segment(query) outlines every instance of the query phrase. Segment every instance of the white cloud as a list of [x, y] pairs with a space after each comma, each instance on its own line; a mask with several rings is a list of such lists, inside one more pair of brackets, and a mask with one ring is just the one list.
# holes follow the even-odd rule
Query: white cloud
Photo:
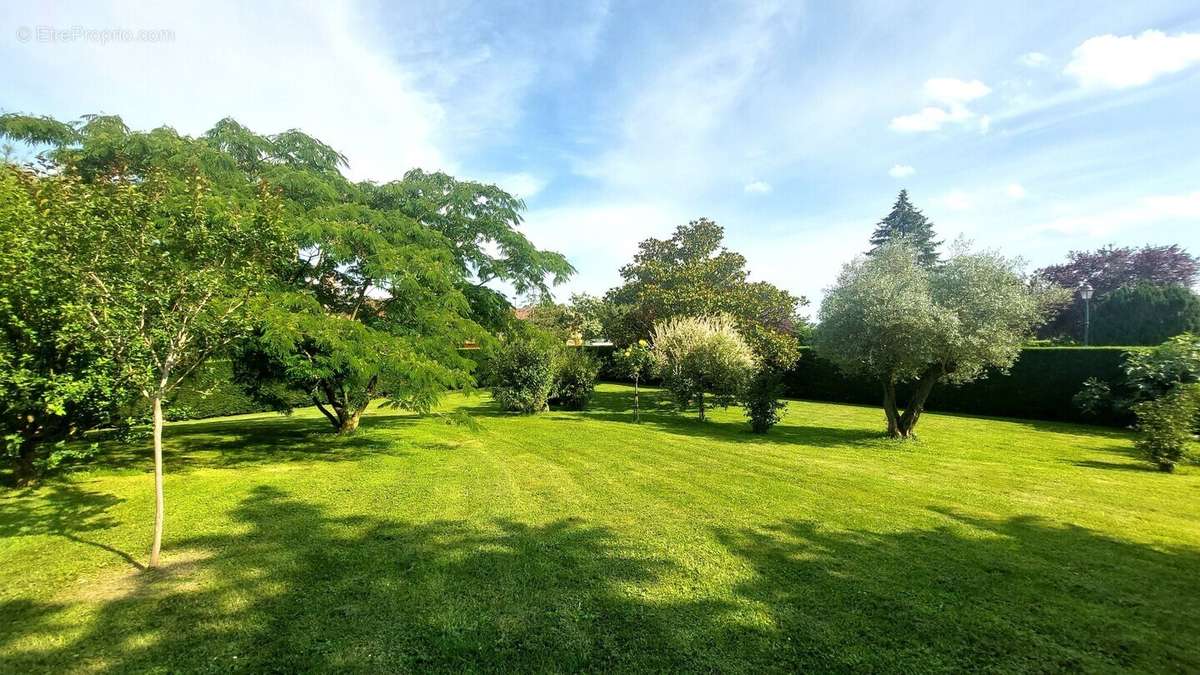
[[892, 130], [903, 132], [916, 132], [937, 131], [949, 119], [949, 115], [944, 109], [933, 107], [926, 107], [919, 112], [894, 118], [889, 125]]
[[486, 176], [480, 179], [486, 182], [490, 182], [495, 184], [511, 194], [524, 200], [529, 200], [542, 191], [547, 184], [547, 179], [525, 172], [514, 172], [516, 173], [498, 174], [490, 177]]
[[954, 190], [932, 200], [935, 204], [947, 209], [957, 211], [968, 210], [972, 208], [974, 204], [972, 197], [967, 192], [960, 190]]
[[1018, 183], [1011, 183], [1005, 188], [1005, 192], [1010, 198], [1019, 200], [1024, 198], [1027, 194], [1025, 188]]
[[1137, 36], [1117, 36], [1110, 34], [1090, 38], [1074, 49], [1072, 59], [1063, 70], [1065, 74], [1075, 77], [1083, 87], [1118, 89], [1144, 85], [1163, 75], [1179, 72], [1200, 63], [1200, 33], [1187, 33], [1171, 36], [1156, 30], [1147, 30]]
[[[0, 62], [20, 65], [25, 78], [5, 82], [3, 108], [72, 119], [84, 113], [120, 114], [132, 128], [147, 129], [168, 123], [183, 133], [200, 134], [226, 115], [263, 134], [298, 128], [324, 141], [348, 157], [352, 179], [390, 180], [415, 167], [459, 172], [481, 144], [478, 139], [497, 136], [518, 120], [525, 93], [550, 71], [587, 58], [596, 40], [587, 36], [605, 21], [602, 11], [572, 19], [570, 29], [549, 39], [543, 34], [521, 41], [464, 13], [466, 23], [477, 21], [479, 27], [461, 39], [473, 48], [461, 48], [446, 12], [414, 5], [387, 8], [371, 3], [213, 2], [202, 6], [80, 3], [67, 8], [35, 4], [0, 6], [0, 24], [16, 26], [163, 28], [173, 31], [172, 40], [153, 42], [106, 42], [79, 40], [55, 44], [0, 39]], [[476, 46], [480, 31], [493, 42]], [[534, 185], [526, 181], [509, 189], [526, 190]], [[420, 11], [435, 15], [423, 21]]]
[[744, 192], [748, 194], [765, 194], [771, 192], [772, 186], [764, 181], [758, 180], [746, 184], [744, 187]]
[[926, 94], [930, 99], [947, 105], [964, 104], [990, 94], [991, 89], [981, 81], [977, 80], [966, 81], [952, 78], [933, 78], [925, 82], [924, 89]]
[[913, 166], [901, 164], [895, 164], [888, 172], [889, 175], [895, 178], [902, 178], [910, 176], [916, 172]]
[[[967, 107], [968, 103], [988, 95], [992, 90], [980, 80], [967, 81], [951, 78], [933, 78], [926, 81], [923, 88], [926, 98], [938, 104], [937, 106], [928, 106], [915, 113], [894, 117], [888, 127], [895, 131], [909, 133], [936, 131], [949, 123], [965, 124], [977, 118], [976, 114]], [[990, 118], [984, 116], [978, 120], [978, 128], [985, 133], [990, 125]]]
[[1049, 233], [1065, 235], [1085, 235], [1091, 237], [1103, 237], [1133, 226], [1151, 225], [1169, 221], [1185, 221], [1200, 220], [1200, 191], [1176, 195], [1155, 195], [1144, 197], [1134, 206], [1066, 216], [1032, 226], [1030, 230], [1036, 233]]
[[1049, 57], [1042, 53], [1034, 51], [1024, 54], [1019, 58], [1019, 62], [1027, 67], [1036, 68], [1043, 66], [1049, 61]]

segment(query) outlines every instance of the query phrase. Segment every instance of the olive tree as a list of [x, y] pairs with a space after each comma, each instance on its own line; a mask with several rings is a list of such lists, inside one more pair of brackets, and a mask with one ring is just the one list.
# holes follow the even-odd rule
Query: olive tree
[[705, 419], [706, 395], [711, 393], [719, 404], [726, 406], [737, 400], [744, 390], [756, 364], [752, 349], [738, 333], [731, 317], [719, 315], [715, 317], [682, 317], [655, 323], [652, 335], [653, 349], [666, 387], [681, 406], [686, 407], [694, 403], [698, 406], [700, 421]]
[[[875, 377], [881, 384], [889, 437], [911, 438], [930, 392], [938, 382], [965, 383], [982, 377], [987, 368], [1006, 369], [1016, 361], [1022, 345], [1045, 318], [1049, 306], [1060, 300], [1061, 292], [1027, 281], [1018, 262], [991, 252], [974, 253], [961, 249], [936, 268], [922, 265], [917, 251], [904, 240], [884, 244], [869, 257], [859, 258], [845, 265], [833, 287], [828, 290], [820, 311], [814, 343], [819, 353], [848, 373]], [[897, 400], [897, 385], [911, 383], [912, 395], [902, 411]]]

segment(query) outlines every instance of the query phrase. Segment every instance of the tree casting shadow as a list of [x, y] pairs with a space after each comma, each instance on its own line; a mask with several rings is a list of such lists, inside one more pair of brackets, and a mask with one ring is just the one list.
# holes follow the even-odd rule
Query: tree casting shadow
[[55, 536], [110, 552], [137, 569], [143, 569], [143, 565], [126, 552], [84, 535], [114, 528], [118, 523], [107, 513], [110, 508], [124, 501], [115, 495], [87, 490], [70, 483], [55, 483], [44, 495], [32, 490], [8, 493], [0, 502], [0, 541], [15, 537], [41, 535]]
[[499, 519], [484, 525], [453, 521], [408, 524], [375, 517], [334, 517], [275, 488], [255, 488], [233, 514], [244, 525], [237, 533], [195, 537], [174, 547], [176, 563], [128, 577], [128, 588], [99, 599], [96, 618], [62, 646], [36, 648], [26, 641], [60, 628], [65, 605], [31, 600], [7, 601], [0, 636], [7, 667], [15, 671], [77, 669], [192, 671], [434, 671], [657, 670], [828, 671], [1095, 670], [1195, 671], [1200, 665], [1195, 635], [1200, 634], [1200, 553], [1193, 549], [1156, 549], [1026, 517], [992, 521], [943, 512], [944, 525], [935, 529], [885, 533], [827, 531], [812, 523], [793, 521], [712, 533], [723, 566], [741, 570], [722, 591], [706, 591], [704, 565], [655, 557], [606, 528], [571, 518], [540, 524]]

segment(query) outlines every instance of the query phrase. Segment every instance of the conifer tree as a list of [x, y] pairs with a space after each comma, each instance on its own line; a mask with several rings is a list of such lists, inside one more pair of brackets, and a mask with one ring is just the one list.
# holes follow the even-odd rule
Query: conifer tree
[[942, 242], [936, 241], [932, 222], [910, 202], [906, 190], [901, 190], [891, 212], [878, 223], [870, 241], [873, 246], [867, 255], [875, 255], [883, 245], [902, 237], [917, 251], [919, 263], [925, 267], [931, 267], [937, 264], [939, 260], [937, 249]]

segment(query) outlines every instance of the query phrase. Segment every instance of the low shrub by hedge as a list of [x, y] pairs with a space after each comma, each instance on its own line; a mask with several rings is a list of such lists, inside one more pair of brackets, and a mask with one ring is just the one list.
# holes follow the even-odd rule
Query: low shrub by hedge
[[[1079, 392], [1085, 380], [1093, 376], [1111, 382], [1121, 376], [1122, 356], [1130, 347], [1030, 347], [1025, 349], [1007, 375], [993, 370], [986, 377], [968, 384], [956, 386], [938, 384], [929, 398], [927, 408], [931, 410], [997, 416], [1096, 423], [1105, 422], [1123, 425], [1131, 423], [1132, 419], [1099, 420], [1085, 415], [1073, 404], [1072, 397]], [[882, 399], [881, 385], [873, 380], [848, 377], [809, 348], [804, 348], [799, 362], [787, 374], [785, 384], [787, 395], [793, 398], [877, 405]], [[902, 401], [910, 394], [907, 388], [901, 388]]]

